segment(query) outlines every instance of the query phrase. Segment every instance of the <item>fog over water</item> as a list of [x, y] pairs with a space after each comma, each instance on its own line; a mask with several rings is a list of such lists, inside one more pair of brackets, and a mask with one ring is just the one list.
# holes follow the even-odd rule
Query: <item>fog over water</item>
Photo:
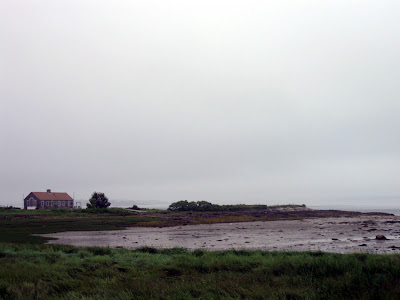
[[22, 197], [32, 191], [44, 191], [48, 188], [73, 195], [80, 200], [88, 199], [93, 191], [103, 192], [112, 200], [138, 202], [151, 205], [186, 199], [191, 201], [204, 200], [216, 203], [263, 203], [268, 204], [291, 203], [313, 205], [398, 206], [400, 202], [400, 1], [337, 0], [261, 1], [121, 1], [33, 1], [0, 1], [0, 205], [22, 205]]

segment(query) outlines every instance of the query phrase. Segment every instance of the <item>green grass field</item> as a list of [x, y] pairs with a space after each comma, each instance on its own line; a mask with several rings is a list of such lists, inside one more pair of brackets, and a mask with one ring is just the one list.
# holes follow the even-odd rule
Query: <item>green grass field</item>
[[287, 253], [252, 251], [238, 251], [206, 252], [199, 250], [191, 252], [181, 249], [158, 250], [153, 248], [143, 248], [135, 250], [96, 248], [88, 248], [48, 245], [24, 245], [0, 244], [0, 298], [7, 299], [187, 299], [191, 298], [204, 299], [388, 299], [398, 299], [400, 295], [400, 255], [373, 255], [362, 254], [346, 255], [317, 253]]

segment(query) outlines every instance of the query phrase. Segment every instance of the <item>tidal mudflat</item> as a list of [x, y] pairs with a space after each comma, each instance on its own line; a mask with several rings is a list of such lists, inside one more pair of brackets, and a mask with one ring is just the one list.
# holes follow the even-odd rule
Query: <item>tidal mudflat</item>
[[[94, 246], [132, 249], [145, 246], [160, 248], [166, 248], [179, 247], [189, 249], [224, 250], [235, 249], [241, 249], [275, 251], [319, 251], [338, 253], [366, 252], [371, 253], [400, 253], [400, 216], [370, 216], [327, 218], [315, 218], [299, 220], [260, 221], [252, 222], [208, 224], [155, 228], [134, 227], [119, 231], [80, 231], [45, 234], [40, 236], [57, 238], [48, 242], [52, 244], [63, 244], [79, 246]], [[384, 235], [387, 240], [377, 240], [376, 235]]]

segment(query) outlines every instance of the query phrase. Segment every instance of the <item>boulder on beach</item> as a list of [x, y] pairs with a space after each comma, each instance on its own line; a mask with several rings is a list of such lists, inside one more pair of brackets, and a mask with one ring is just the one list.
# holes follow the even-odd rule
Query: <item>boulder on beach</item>
[[387, 240], [387, 238], [383, 235], [376, 235], [376, 240]]

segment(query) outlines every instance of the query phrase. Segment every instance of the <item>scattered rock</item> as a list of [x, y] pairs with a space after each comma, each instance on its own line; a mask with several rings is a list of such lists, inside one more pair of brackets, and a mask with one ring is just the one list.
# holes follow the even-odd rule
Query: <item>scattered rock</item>
[[383, 235], [376, 235], [376, 240], [387, 240], [387, 238]]
[[367, 246], [367, 244], [361, 244], [358, 246], [362, 247]]
[[332, 238], [333, 241], [337, 241], [339, 239], [335, 238]]
[[386, 223], [391, 224], [396, 223], [400, 223], [400, 221], [388, 220], [390, 221], [383, 222]]

